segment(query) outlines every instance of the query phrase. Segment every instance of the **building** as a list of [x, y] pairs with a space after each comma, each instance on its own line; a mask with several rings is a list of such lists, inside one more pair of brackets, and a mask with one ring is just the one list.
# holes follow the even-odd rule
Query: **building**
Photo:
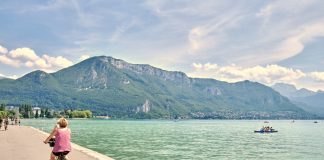
[[36, 115], [37, 110], [39, 115], [41, 112], [41, 108], [37, 107], [33, 107], [32, 110], [32, 111], [34, 115]]

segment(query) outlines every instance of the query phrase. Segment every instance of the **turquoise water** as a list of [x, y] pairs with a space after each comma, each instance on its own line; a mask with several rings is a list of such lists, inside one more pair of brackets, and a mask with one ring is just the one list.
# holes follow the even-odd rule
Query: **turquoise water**
[[[271, 121], [267, 124], [262, 121], [210, 120], [192, 120], [175, 122], [171, 121], [126, 121], [104, 120], [70, 120], [70, 127], [72, 131], [72, 140], [73, 142], [119, 160], [177, 160], [192, 159], [196, 160], [223, 159], [277, 159], [287, 160], [292, 159], [319, 160], [324, 159], [324, 120], [315, 125], [312, 121], [296, 121], [294, 124], [289, 121]], [[54, 126], [56, 120], [22, 120], [22, 125], [30, 125], [48, 131]], [[253, 133], [253, 131], [263, 126], [263, 125], [269, 125], [278, 130], [278, 133], [266, 134]]]

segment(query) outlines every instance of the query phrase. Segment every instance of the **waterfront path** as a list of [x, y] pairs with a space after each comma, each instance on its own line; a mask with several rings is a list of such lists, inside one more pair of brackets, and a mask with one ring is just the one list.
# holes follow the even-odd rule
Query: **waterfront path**
[[[25, 126], [15, 126], [9, 125], [7, 131], [4, 131], [3, 126], [0, 131], [0, 159], [7, 160], [48, 160], [52, 148], [50, 148], [48, 144], [44, 144], [43, 141], [47, 136], [48, 134], [31, 127]], [[113, 160], [113, 159], [93, 151], [77, 145], [72, 143], [72, 150], [69, 155], [69, 160]]]

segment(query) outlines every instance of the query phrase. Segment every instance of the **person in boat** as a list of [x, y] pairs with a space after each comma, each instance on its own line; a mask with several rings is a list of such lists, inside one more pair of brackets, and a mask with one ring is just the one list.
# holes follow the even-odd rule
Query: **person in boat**
[[44, 142], [46, 145], [50, 140], [50, 139], [54, 137], [55, 135], [55, 144], [53, 148], [52, 152], [50, 156], [50, 160], [55, 160], [55, 156], [57, 156], [61, 154], [67, 155], [71, 150], [71, 141], [70, 143], [71, 136], [71, 132], [69, 128], [66, 126], [68, 126], [68, 122], [65, 118], [61, 118], [57, 121], [57, 125], [54, 128], [51, 133]]
[[265, 132], [269, 132], [275, 130], [271, 128], [273, 127], [268, 126], [263, 126], [260, 130], [260, 131]]

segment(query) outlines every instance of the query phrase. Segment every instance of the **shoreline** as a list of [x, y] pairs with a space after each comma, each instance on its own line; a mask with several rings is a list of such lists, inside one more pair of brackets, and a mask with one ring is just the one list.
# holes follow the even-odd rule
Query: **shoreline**
[[[305, 121], [310, 120], [310, 121], [315, 120], [324, 120], [324, 117], [318, 117], [320, 118], [304, 119], [296, 119], [290, 118], [292, 119], [284, 118], [276, 118], [270, 119], [272, 118], [256, 119], [243, 119], [245, 118], [237, 119], [233, 118], [235, 119], [217, 118], [191, 118], [175, 119], [159, 118], [153, 119], [155, 118], [149, 119], [142, 119], [124, 118], [111, 118], [107, 119], [103, 118], [67, 118], [65, 119], [72, 120], [97, 120], [114, 121], [138, 121], [161, 120], [167, 120], [165, 121], [172, 120], [170, 121], [177, 120], [253, 120], [251, 121], [260, 120], [301, 120]], [[43, 120], [58, 119], [58, 117], [56, 118], [21, 118], [21, 120], [26, 119], [36, 119]]]
[[[85, 154], [98, 160], [115, 160], [112, 158], [107, 156], [100, 153], [87, 148], [81, 146], [77, 144], [71, 142], [71, 145], [73, 149], [81, 152]], [[25, 126], [28, 127], [46, 136], [50, 135], [48, 134], [50, 133], [47, 133], [37, 128], [30, 126]]]

